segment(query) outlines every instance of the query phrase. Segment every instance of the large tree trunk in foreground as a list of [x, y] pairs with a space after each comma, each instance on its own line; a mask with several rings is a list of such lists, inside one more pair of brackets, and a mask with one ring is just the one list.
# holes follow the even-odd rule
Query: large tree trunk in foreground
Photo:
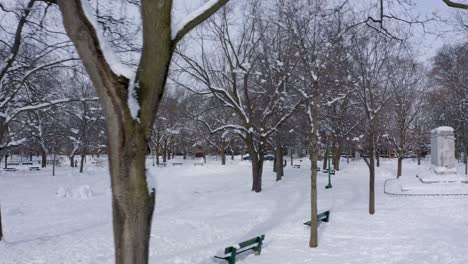
[[141, 0], [141, 9], [143, 40], [141, 59], [135, 77], [113, 61], [107, 61], [106, 50], [95, 29], [85, 13], [82, 5], [89, 4], [84, 0], [56, 0], [62, 13], [65, 30], [72, 41], [95, 87], [101, 103], [105, 117], [108, 138], [109, 164], [111, 178], [115, 256], [116, 264], [148, 264], [148, 251], [152, 217], [156, 195], [148, 191], [145, 168], [145, 155], [151, 130], [163, 93], [173, 52], [178, 41], [192, 29], [210, 16], [225, 4], [228, 0], [219, 0], [202, 12], [195, 15], [172, 37], [171, 28], [172, 0]]

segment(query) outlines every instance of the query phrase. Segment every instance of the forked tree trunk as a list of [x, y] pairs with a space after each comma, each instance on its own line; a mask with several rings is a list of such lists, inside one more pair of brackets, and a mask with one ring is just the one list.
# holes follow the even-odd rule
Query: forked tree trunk
[[[142, 29], [143, 35], [141, 59], [135, 77], [123, 72], [120, 66], [109, 62], [95, 29], [82, 8], [86, 0], [56, 0], [62, 13], [65, 30], [77, 49], [79, 55], [96, 89], [104, 112], [108, 138], [109, 164], [111, 178], [115, 256], [116, 264], [147, 264], [150, 232], [155, 199], [154, 189], [150, 194], [146, 181], [145, 162], [146, 148], [149, 136], [164, 90], [173, 53], [178, 41], [193, 28], [205, 20], [225, 4], [228, 0], [220, 0], [192, 18], [172, 37], [171, 22], [172, 0], [141, 0]], [[129, 102], [138, 107], [129, 106]], [[134, 98], [129, 101], [129, 95]]]

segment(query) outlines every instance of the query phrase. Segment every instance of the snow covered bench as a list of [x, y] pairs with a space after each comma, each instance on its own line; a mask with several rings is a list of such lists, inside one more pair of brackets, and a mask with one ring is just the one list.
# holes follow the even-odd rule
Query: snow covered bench
[[293, 165], [293, 168], [300, 168], [300, 165]]
[[200, 163], [194, 163], [194, 166], [204, 166], [204, 163], [202, 162], [198, 162]]
[[28, 168], [30, 169], [28, 170], [33, 171], [38, 171], [41, 169], [37, 166], [32, 166]]
[[4, 171], [17, 171], [17, 169], [15, 168], [4, 168]]
[[22, 165], [33, 165], [33, 162], [22, 162]]
[[175, 166], [179, 166], [183, 165], [183, 163], [177, 162], [173, 162], [172, 165]]
[[222, 259], [228, 261], [228, 264], [235, 264], [236, 260], [236, 255], [240, 254], [247, 251], [251, 250], [255, 251], [255, 255], [260, 255], [265, 235], [261, 235], [261, 236], [256, 237], [233, 246], [225, 248], [224, 252], [225, 256], [221, 257], [219, 256], [215, 256], [215, 258]]
[[7, 163], [7, 165], [12, 166], [18, 166], [21, 164], [18, 162], [9, 162], [11, 163]]
[[160, 163], [156, 166], [161, 167], [166, 167], [167, 164], [165, 163]]
[[[329, 222], [329, 218], [330, 212], [329, 210], [324, 212], [323, 212], [317, 215], [317, 220], [319, 226], [321, 222]], [[304, 223], [304, 225], [308, 225], [309, 226], [311, 225], [311, 221], [307, 221], [309, 222]]]

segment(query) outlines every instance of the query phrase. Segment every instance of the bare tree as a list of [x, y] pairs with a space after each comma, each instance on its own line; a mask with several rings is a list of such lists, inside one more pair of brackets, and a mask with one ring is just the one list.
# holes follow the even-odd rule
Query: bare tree
[[225, 4], [228, 0], [209, 1], [177, 24], [171, 27], [172, 0], [153, 1], [149, 0], [141, 0], [141, 6], [143, 45], [137, 71], [129, 69], [120, 63], [104, 37], [101, 29], [86, 0], [50, 0], [57, 4], [62, 13], [65, 30], [73, 42], [84, 65], [95, 87], [103, 108], [107, 127], [108, 139], [110, 172], [112, 180], [112, 193], [114, 236], [117, 264], [148, 263], [148, 252], [151, 224], [155, 200], [155, 191], [149, 192], [146, 180], [145, 157], [152, 126], [162, 97], [172, 56], [177, 43], [191, 30], [210, 16]]

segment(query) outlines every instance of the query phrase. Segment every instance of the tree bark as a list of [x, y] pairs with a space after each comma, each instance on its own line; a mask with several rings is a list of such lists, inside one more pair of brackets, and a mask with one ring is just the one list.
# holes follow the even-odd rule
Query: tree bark
[[402, 166], [403, 158], [399, 157], [398, 156], [397, 173], [397, 178], [399, 178], [402, 174]]
[[246, 142], [248, 153], [249, 153], [252, 165], [252, 191], [259, 192], [261, 192], [262, 188], [262, 183], [263, 163], [263, 156], [261, 144], [260, 143], [258, 149], [258, 153], [255, 149], [255, 145], [253, 138], [253, 137], [250, 132], [246, 138]]
[[54, 150], [53, 158], [52, 171], [52, 176], [55, 176], [56, 159], [56, 154]]
[[41, 167], [44, 168], [47, 166], [47, 152], [43, 149], [42, 148], [41, 157]]
[[328, 152], [327, 154], [328, 148], [326, 148], [324, 152], [323, 165], [323, 170], [326, 170], [328, 165]]
[[318, 150], [319, 152], [318, 143], [318, 96], [315, 92], [313, 99], [313, 103], [312, 110], [313, 119], [311, 141], [312, 145], [310, 158], [311, 162], [311, 217], [310, 234], [309, 247], [314, 248], [318, 246], [318, 229], [317, 216], [318, 212], [317, 205], [317, 172]]
[[369, 214], [373, 215], [375, 212], [375, 156], [376, 158], [375, 144], [373, 128], [371, 128], [370, 136], [369, 153], [369, 165], [368, 163], [369, 169], [369, 200]]
[[221, 165], [226, 165], [226, 154], [224, 149], [222, 149], [220, 155], [221, 153]]
[[[87, 3], [83, 0], [56, 0], [62, 13], [65, 30], [72, 41], [95, 87], [103, 109], [107, 131], [112, 194], [113, 221], [116, 264], [147, 264], [150, 232], [155, 199], [155, 191], [149, 192], [146, 180], [145, 157], [150, 132], [164, 91], [170, 63], [176, 44], [192, 29], [210, 16], [225, 4], [228, 0], [220, 0], [190, 20], [173, 38], [171, 30], [172, 0], [141, 0], [143, 43], [141, 58], [135, 77], [126, 76], [107, 61], [97, 33], [84, 11], [82, 5]], [[140, 107], [134, 114], [129, 106], [129, 91]]]
[[334, 154], [333, 159], [333, 166], [334, 170], [339, 171], [340, 169], [341, 149], [342, 151], [341, 144], [338, 140], [335, 146], [333, 154]]
[[277, 142], [276, 149], [275, 162], [276, 160], [276, 181], [277, 181], [281, 180], [284, 175], [283, 164], [283, 148], [281, 144], [279, 143], [279, 139]]
[[162, 153], [163, 163], [166, 163], [167, 161], [167, 140], [164, 140], [164, 144]]
[[82, 173], [84, 168], [84, 163], [86, 155], [86, 151], [87, 150], [83, 149], [81, 154], [80, 167], [80, 171], [78, 172]]
[[75, 154], [71, 155], [69, 159], [70, 159], [70, 166], [73, 168], [75, 164], [74, 160], [76, 159], [74, 159], [75, 155], [73, 155]]
[[0, 207], [0, 242], [3, 238], [3, 234], [2, 221], [1, 206]]

